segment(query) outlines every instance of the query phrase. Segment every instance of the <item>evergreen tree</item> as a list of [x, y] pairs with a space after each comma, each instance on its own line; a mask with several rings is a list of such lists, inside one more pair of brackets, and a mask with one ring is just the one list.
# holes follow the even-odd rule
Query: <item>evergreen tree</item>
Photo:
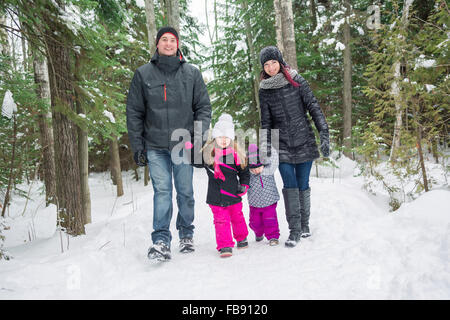
[[[389, 168], [399, 180], [416, 179], [416, 188], [408, 193], [412, 197], [423, 190], [428, 191], [431, 187], [424, 161], [424, 156], [427, 146], [432, 147], [440, 138], [446, 135], [448, 116], [448, 99], [443, 92], [448, 92], [448, 66], [445, 61], [448, 61], [448, 48], [445, 44], [448, 40], [448, 7], [441, 1], [436, 1], [435, 12], [429, 16], [426, 25], [422, 30], [418, 26], [419, 18], [413, 13], [408, 29], [403, 27], [400, 14], [392, 16], [391, 22], [373, 33], [376, 50], [371, 51], [371, 60], [367, 68], [368, 85], [364, 91], [374, 102], [374, 120], [362, 136], [364, 143], [358, 150], [369, 160], [372, 175], [374, 166], [382, 159], [374, 156], [380, 152], [386, 156], [391, 153], [394, 129], [398, 112], [402, 112], [403, 124], [399, 131], [400, 143], [396, 148], [396, 158], [390, 164]], [[396, 189], [385, 182], [386, 187], [391, 195], [391, 204], [394, 210], [405, 200], [397, 198]], [[398, 52], [401, 52], [401, 81], [393, 70], [398, 60]], [[395, 101], [391, 89], [394, 82], [398, 87], [399, 97]], [[397, 109], [401, 100], [401, 110]]]
[[[213, 110], [213, 122], [224, 112], [231, 114], [239, 127], [245, 130], [252, 128], [259, 129], [259, 117], [258, 104], [254, 92], [254, 85], [255, 77], [261, 69], [261, 65], [259, 61], [259, 53], [262, 48], [269, 45], [274, 45], [274, 24], [273, 1], [265, 0], [247, 1], [238, 0], [221, 2], [217, 4], [219, 26], [218, 27], [219, 36], [217, 41], [213, 43], [211, 52], [208, 58], [208, 68], [212, 68], [215, 78], [208, 83], [208, 89], [211, 99]], [[251, 37], [251, 42], [255, 55], [251, 54], [247, 41], [249, 33]], [[242, 10], [242, 5], [247, 3], [247, 11]]]

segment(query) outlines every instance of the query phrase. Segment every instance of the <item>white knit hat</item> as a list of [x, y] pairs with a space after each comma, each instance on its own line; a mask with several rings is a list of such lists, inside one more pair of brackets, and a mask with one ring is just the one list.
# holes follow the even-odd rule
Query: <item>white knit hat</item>
[[231, 115], [224, 113], [219, 117], [218, 121], [215, 125], [212, 132], [212, 138], [214, 139], [218, 137], [224, 136], [229, 138], [233, 141], [235, 137], [233, 120]]

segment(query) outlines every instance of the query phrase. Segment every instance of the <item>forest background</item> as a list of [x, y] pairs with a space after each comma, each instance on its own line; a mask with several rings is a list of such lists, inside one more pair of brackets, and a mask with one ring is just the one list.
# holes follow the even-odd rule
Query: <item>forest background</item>
[[[117, 198], [123, 195], [122, 171], [134, 170], [134, 178], [148, 184], [148, 172], [141, 172], [134, 163], [127, 135], [125, 112], [126, 96], [133, 73], [140, 66], [148, 62], [155, 51], [156, 29], [170, 24], [180, 31], [181, 48], [186, 60], [201, 69], [207, 84], [213, 110], [213, 125], [221, 112], [232, 114], [238, 129], [259, 129], [259, 108], [258, 93], [260, 74], [259, 52], [265, 46], [278, 45], [288, 64], [299, 71], [309, 83], [328, 121], [333, 152], [329, 161], [319, 160], [315, 165], [336, 166], [336, 160], [344, 156], [357, 161], [369, 192], [374, 183], [382, 183], [389, 194], [389, 203], [392, 211], [432, 189], [436, 182], [427, 170], [426, 161], [441, 165], [447, 179], [449, 99], [449, 8], [445, 0], [398, 0], [386, 1], [364, 0], [162, 0], [158, 1], [110, 0], [7, 0], [0, 3], [0, 99], [3, 103], [0, 121], [0, 187], [1, 219], [6, 215], [12, 196], [28, 198], [27, 190], [19, 186], [37, 179], [44, 181], [46, 205], [55, 204], [58, 212], [57, 227], [72, 236], [85, 234], [84, 226], [91, 221], [90, 194], [88, 182], [89, 173], [111, 171], [111, 181], [117, 188]], [[385, 179], [386, 171], [397, 180]], [[0, 232], [7, 227], [1, 220]], [[198, 15], [205, 17], [200, 23]]]

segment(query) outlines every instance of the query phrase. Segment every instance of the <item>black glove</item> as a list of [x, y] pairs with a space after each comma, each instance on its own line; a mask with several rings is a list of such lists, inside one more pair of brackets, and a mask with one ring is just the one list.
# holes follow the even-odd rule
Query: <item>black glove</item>
[[134, 153], [134, 159], [137, 165], [143, 167], [145, 167], [148, 163], [147, 155], [146, 154], [145, 150], [140, 150]]
[[319, 133], [320, 137], [320, 149], [322, 154], [324, 158], [328, 158], [330, 154], [329, 135], [328, 131], [322, 131]]
[[249, 186], [240, 184], [239, 186], [238, 184], [238, 190], [237, 188], [238, 194], [238, 196], [242, 197], [243, 196], [247, 193], [247, 191], [249, 188]]

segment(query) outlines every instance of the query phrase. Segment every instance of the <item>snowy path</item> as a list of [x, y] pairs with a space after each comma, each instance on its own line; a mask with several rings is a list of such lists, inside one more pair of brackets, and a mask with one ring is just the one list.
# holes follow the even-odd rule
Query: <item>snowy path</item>
[[[205, 202], [207, 178], [202, 170], [196, 168], [194, 179], [196, 190], [195, 253], [186, 255], [177, 252], [178, 237], [175, 228], [175, 214], [172, 220], [172, 261], [153, 265], [145, 257], [150, 242], [152, 201], [152, 186], [144, 187], [126, 175], [126, 195], [114, 203], [114, 189], [106, 181], [107, 175], [95, 175], [90, 179], [93, 217], [93, 223], [87, 226], [87, 235], [70, 240], [70, 250], [61, 254], [59, 234], [8, 248], [14, 259], [8, 262], [0, 261], [0, 299], [48, 298], [59, 299], [322, 299], [450, 299], [449, 243], [450, 219], [449, 191], [434, 190], [394, 213], [389, 213], [385, 201], [362, 190], [362, 180], [351, 175], [338, 179], [311, 177], [312, 198], [311, 229], [313, 236], [303, 240], [296, 248], [286, 249], [283, 244], [288, 234], [288, 230], [283, 208], [283, 199], [278, 204], [278, 215], [281, 232], [281, 245], [272, 248], [266, 243], [256, 243], [250, 229], [250, 244], [248, 249], [234, 251], [233, 257], [221, 260], [216, 253], [212, 215]], [[52, 222], [43, 212], [37, 212], [36, 219], [42, 214], [42, 220]], [[131, 190], [137, 207], [132, 211]], [[248, 205], [244, 200], [245, 215], [248, 222]], [[281, 191], [281, 178], [277, 172], [277, 183]]]

